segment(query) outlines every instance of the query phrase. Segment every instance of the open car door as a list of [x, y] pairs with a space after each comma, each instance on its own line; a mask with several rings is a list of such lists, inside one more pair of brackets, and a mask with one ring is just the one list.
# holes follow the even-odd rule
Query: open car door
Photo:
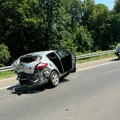
[[75, 66], [76, 68], [76, 64], [75, 61], [76, 63], [75, 57], [70, 50], [71, 49], [61, 49], [63, 50], [58, 50], [57, 53], [59, 56], [61, 60], [63, 68], [64, 68], [64, 72], [75, 72], [74, 69]]

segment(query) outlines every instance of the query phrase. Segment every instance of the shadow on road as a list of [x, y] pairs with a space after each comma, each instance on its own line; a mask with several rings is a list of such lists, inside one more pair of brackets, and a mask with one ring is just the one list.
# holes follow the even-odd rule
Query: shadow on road
[[119, 61], [119, 59], [118, 58], [114, 58], [109, 61]]
[[[50, 89], [54, 88], [52, 87], [48, 84], [40, 86], [36, 85], [34, 86], [22, 85], [22, 86], [19, 84], [17, 84], [12, 86], [6, 89], [9, 90], [14, 94], [20, 95], [25, 94], [32, 94], [44, 91], [46, 89]], [[60, 84], [66, 82], [70, 81], [66, 79], [61, 79], [60, 82]]]

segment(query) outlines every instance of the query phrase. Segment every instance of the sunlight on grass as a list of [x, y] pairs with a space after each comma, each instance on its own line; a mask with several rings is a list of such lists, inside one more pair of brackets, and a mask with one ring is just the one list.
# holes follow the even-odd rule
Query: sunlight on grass
[[12, 77], [16, 75], [14, 71], [3, 71], [5, 72], [0, 72], [0, 79], [5, 78]]
[[77, 62], [78, 64], [92, 61], [102, 59], [113, 57], [115, 57], [115, 55], [113, 54], [109, 54], [107, 55], [103, 55], [95, 57], [88, 58], [80, 60], [77, 60]]

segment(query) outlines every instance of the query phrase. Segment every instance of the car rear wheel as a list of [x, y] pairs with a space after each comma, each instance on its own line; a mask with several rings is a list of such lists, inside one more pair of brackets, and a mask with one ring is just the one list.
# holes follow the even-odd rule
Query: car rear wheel
[[58, 86], [59, 82], [59, 76], [57, 72], [56, 71], [52, 71], [50, 75], [49, 82], [52, 87], [54, 87]]

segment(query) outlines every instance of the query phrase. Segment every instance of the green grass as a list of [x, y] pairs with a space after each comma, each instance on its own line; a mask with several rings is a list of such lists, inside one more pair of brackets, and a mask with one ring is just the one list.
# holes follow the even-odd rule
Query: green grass
[[16, 75], [14, 71], [3, 71], [5, 72], [0, 72], [0, 79], [11, 77], [15, 76]]
[[92, 61], [102, 59], [113, 57], [115, 57], [115, 54], [107, 54], [109, 55], [104, 55], [95, 57], [87, 58], [88, 59], [77, 60], [77, 62], [78, 64]]

